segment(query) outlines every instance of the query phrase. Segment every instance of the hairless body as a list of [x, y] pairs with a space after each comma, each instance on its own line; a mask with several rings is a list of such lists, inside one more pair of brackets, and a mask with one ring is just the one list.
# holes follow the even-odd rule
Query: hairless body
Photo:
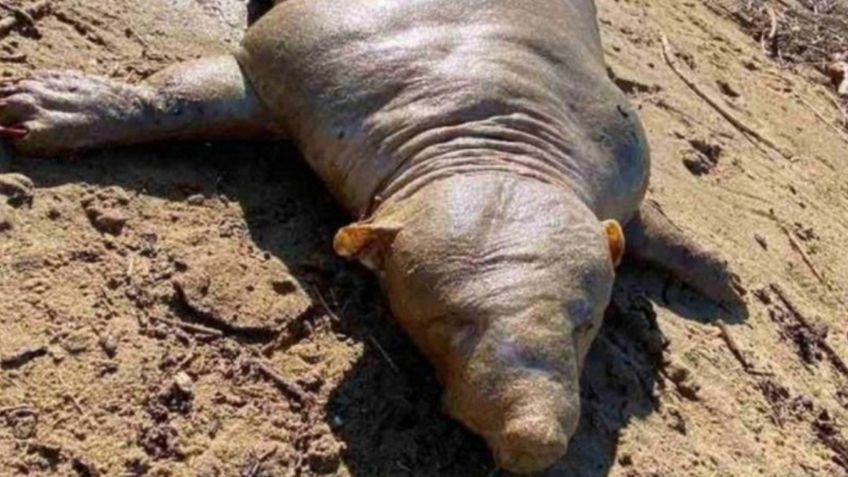
[[606, 76], [593, 0], [289, 0], [279, 3], [249, 29], [240, 49], [233, 54], [174, 65], [137, 86], [71, 72], [42, 72], [0, 89], [0, 133], [13, 139], [18, 151], [27, 155], [53, 155], [81, 149], [174, 139], [285, 138], [294, 141], [333, 195], [357, 221], [339, 231], [334, 244], [339, 255], [358, 259], [377, 274], [397, 320], [433, 364], [443, 386], [446, 412], [486, 439], [500, 467], [522, 474], [545, 469], [564, 454], [579, 419], [579, 376], [588, 349], [600, 326], [627, 235], [629, 255], [664, 268], [720, 303], [739, 301], [726, 265], [675, 229], [653, 202], [643, 202], [649, 178], [649, 148], [636, 114], [621, 91]]

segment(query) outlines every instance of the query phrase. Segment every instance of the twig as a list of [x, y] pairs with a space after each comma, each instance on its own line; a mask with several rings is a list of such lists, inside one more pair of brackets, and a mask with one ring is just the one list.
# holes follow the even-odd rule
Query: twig
[[[800, 310], [796, 304], [792, 300], [780, 284], [773, 283], [769, 286], [786, 308], [795, 318], [801, 326], [811, 331], [815, 329], [812, 324]], [[848, 376], [848, 365], [822, 337], [817, 343], [827, 355], [832, 365], [844, 376]]]
[[274, 455], [275, 455], [279, 448], [275, 445], [273, 448], [267, 451], [261, 456], [258, 459], [260, 463], [264, 462]]
[[197, 358], [196, 347], [196, 342], [192, 337], [190, 347], [186, 357], [178, 364], [176, 368], [178, 371], [183, 369], [187, 366], [193, 361]]
[[733, 126], [744, 134], [756, 140], [775, 151], [785, 158], [790, 159], [794, 156], [784, 150], [762, 134], [736, 117], [716, 100], [712, 98], [710, 94], [706, 92], [698, 85], [684, 74], [677, 65], [672, 53], [670, 44], [665, 34], [661, 32], [661, 39], [663, 55], [666, 62], [671, 69], [692, 91], [706, 102]]
[[719, 329], [722, 337], [728, 347], [739, 362], [746, 371], [752, 368], [751, 364], [750, 364], [742, 353], [735, 340], [732, 336], [727, 328], [726, 324], [722, 322], [718, 322], [716, 325]]
[[820, 271], [817, 268], [807, 253], [803, 249], [803, 248], [794, 237], [790, 231], [785, 225], [781, 223], [780, 227], [786, 235], [793, 249], [795, 249], [799, 254], [804, 262], [819, 281], [829, 289], [830, 286]]
[[772, 375], [772, 373], [757, 370], [746, 358], [724, 322], [719, 321], [715, 324], [719, 329], [721, 336], [731, 352], [746, 372], [753, 375], [766, 376]]
[[777, 33], [777, 17], [773, 9], [767, 6], [766, 8], [769, 15], [771, 24], [770, 29], [768, 34], [762, 34], [760, 39], [761, 47], [762, 51], [765, 56], [769, 56], [769, 51], [767, 50], [766, 39], [770, 42], [773, 49], [776, 50], [778, 57], [780, 53], [775, 42], [775, 37]]
[[70, 401], [73, 406], [80, 415], [81, 419], [87, 424], [93, 428], [95, 427], [95, 423], [83, 407], [75, 395], [70, 391], [68, 386], [61, 376], [62, 375], [57, 375], [56, 377], [60, 384], [63, 390], [62, 395], [66, 400]]
[[830, 121], [811, 104], [799, 95], [796, 94], [795, 97], [811, 110], [820, 120], [840, 136], [843, 141], [848, 142], [848, 135], [840, 128], [835, 125]]
[[0, 416], [12, 413], [24, 412], [28, 414], [34, 415], [38, 414], [38, 410], [28, 406], [23, 405], [19, 406], [0, 407]]
[[275, 339], [271, 342], [262, 347], [260, 351], [263, 356], [269, 357], [275, 352], [277, 348], [281, 347], [284, 341], [290, 337], [285, 332], [281, 331]]
[[66, 391], [64, 397], [72, 403], [74, 407], [81, 416], [86, 417], [87, 414], [77, 398], [71, 393]]
[[376, 339], [372, 335], [368, 335], [369, 340], [373, 343], [380, 353], [390, 366], [396, 373], [400, 372], [399, 368], [385, 350]]
[[0, 62], [9, 63], [22, 63], [26, 61], [28, 57], [25, 53], [18, 53], [17, 54], [13, 54], [0, 56]]
[[223, 332], [219, 330], [201, 325], [184, 322], [155, 316], [151, 316], [150, 318], [157, 321], [181, 328], [185, 330], [222, 338]]
[[135, 257], [131, 256], [128, 262], [128, 264], [126, 274], [127, 278], [131, 281], [132, 281], [134, 273], [135, 265]]
[[276, 445], [273, 448], [266, 452], [258, 458], [252, 466], [250, 470], [246, 475], [246, 477], [256, 477], [258, 474], [261, 467], [264, 462], [275, 454], [278, 449]]
[[249, 364], [259, 371], [273, 382], [275, 385], [286, 393], [296, 398], [302, 403], [310, 403], [312, 400], [300, 386], [291, 382], [276, 372], [267, 364], [257, 359], [253, 359], [248, 362]]
[[335, 321], [340, 322], [341, 320], [332, 310], [323, 296], [322, 292], [318, 288], [313, 286], [315, 293], [318, 298], [321, 305], [325, 312]]
[[6, 6], [6, 8], [14, 13], [13, 16], [0, 20], [0, 38], [4, 37], [10, 33], [13, 29], [23, 24], [27, 24], [35, 28], [35, 19], [46, 14], [50, 4], [50, 0], [42, 0], [27, 8], [22, 9]]
[[771, 40], [776, 36], [778, 27], [778, 23], [776, 14], [774, 10], [771, 6], [766, 6], [767, 11], [770, 18], [771, 27], [768, 35], [768, 39]]

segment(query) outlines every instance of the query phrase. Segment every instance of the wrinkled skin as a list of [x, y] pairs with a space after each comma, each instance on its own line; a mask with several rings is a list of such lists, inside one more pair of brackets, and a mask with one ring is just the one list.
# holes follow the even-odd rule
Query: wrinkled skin
[[398, 320], [435, 366], [445, 390], [446, 411], [486, 439], [500, 464], [513, 470], [528, 471], [550, 464], [563, 453], [580, 416], [578, 381], [582, 363], [601, 322], [613, 280], [613, 266], [604, 237], [594, 216], [577, 198], [542, 182], [521, 180], [495, 173], [458, 176], [432, 184], [398, 207], [388, 207], [383, 218], [403, 224], [380, 276]]
[[12, 138], [22, 154], [43, 155], [96, 147], [171, 139], [226, 138], [290, 138], [337, 199], [359, 221], [339, 232], [335, 242], [337, 253], [359, 260], [377, 273], [397, 320], [434, 365], [443, 387], [446, 412], [486, 439], [500, 467], [523, 474], [546, 469], [565, 453], [580, 416], [578, 380], [587, 352], [601, 324], [624, 243], [619, 223], [627, 225], [631, 256], [665, 267], [710, 297], [723, 302], [739, 301], [725, 263], [680, 234], [655, 205], [640, 209], [648, 183], [650, 153], [635, 111], [606, 75], [592, 0], [561, 0], [290, 0], [279, 3], [250, 29], [237, 54], [175, 65], [142, 85], [127, 85], [71, 72], [42, 73], [0, 89], [0, 134]]

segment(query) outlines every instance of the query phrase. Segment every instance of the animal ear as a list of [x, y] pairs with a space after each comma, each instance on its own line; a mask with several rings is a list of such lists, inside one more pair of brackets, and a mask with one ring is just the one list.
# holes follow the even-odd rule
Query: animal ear
[[615, 267], [621, 263], [625, 250], [625, 238], [623, 230], [620, 224], [614, 220], [608, 220], [603, 222], [604, 229], [608, 244], [612, 261]]
[[334, 240], [334, 250], [341, 257], [359, 260], [367, 267], [375, 271], [381, 269], [384, 254], [392, 244], [396, 236], [401, 230], [400, 226], [376, 224], [355, 223], [340, 229], [336, 234]]

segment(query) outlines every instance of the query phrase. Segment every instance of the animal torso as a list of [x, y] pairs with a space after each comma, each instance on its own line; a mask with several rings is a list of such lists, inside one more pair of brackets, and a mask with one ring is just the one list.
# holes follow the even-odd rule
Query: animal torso
[[418, 187], [451, 175], [503, 171], [566, 187], [575, 192], [601, 218], [628, 219], [637, 209], [648, 183], [648, 148], [636, 115], [620, 91], [607, 79], [592, 0], [538, 0], [531, 2], [503, 0], [287, 0], [277, 6], [248, 31], [239, 59], [267, 109], [276, 117], [335, 196], [355, 216], [365, 217], [376, 205], [412, 194]]

